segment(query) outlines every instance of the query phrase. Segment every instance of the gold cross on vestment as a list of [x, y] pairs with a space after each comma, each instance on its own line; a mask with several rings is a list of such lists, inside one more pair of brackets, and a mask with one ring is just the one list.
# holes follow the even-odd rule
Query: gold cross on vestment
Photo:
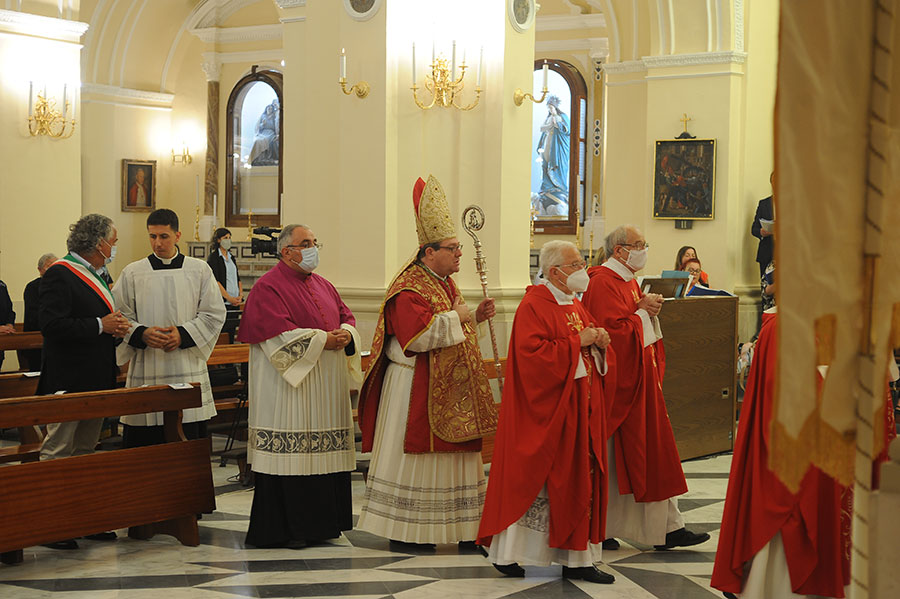
[[684, 131], [686, 134], [687, 132], [687, 124], [688, 122], [693, 120], [692, 118], [688, 117], [687, 117], [686, 113], [683, 113], [683, 117], [679, 120], [683, 123]]

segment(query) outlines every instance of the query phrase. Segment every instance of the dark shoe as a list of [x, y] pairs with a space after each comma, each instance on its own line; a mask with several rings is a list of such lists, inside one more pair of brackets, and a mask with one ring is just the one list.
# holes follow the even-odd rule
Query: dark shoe
[[428, 553], [432, 553], [436, 550], [436, 545], [432, 543], [416, 543], [400, 541], [391, 539], [389, 543], [392, 550], [407, 552]]
[[101, 541], [112, 541], [117, 539], [117, 535], [113, 530], [108, 532], [103, 532], [84, 536], [83, 538], [90, 540]]
[[614, 575], [599, 570], [596, 566], [573, 568], [563, 566], [562, 578], [573, 579], [579, 579], [600, 584], [612, 584], [615, 580]]
[[308, 546], [308, 542], [303, 540], [293, 539], [289, 541], [284, 545], [285, 548], [290, 549], [297, 550], [306, 548]]
[[493, 565], [497, 570], [503, 574], [508, 577], [524, 577], [525, 573], [524, 569], [516, 563], [513, 563], [505, 565], [501, 565], [494, 563]]
[[459, 553], [478, 553], [487, 558], [487, 551], [482, 547], [476, 544], [476, 541], [459, 541], [458, 544], [458, 549]]
[[78, 549], [78, 544], [74, 539], [70, 539], [44, 544], [43, 546], [53, 549], [64, 550], [73, 550]]
[[620, 549], [620, 543], [614, 538], [610, 538], [602, 541], [602, 549], [612, 551]]
[[666, 550], [677, 547], [687, 547], [700, 544], [709, 540], [711, 536], [707, 533], [694, 533], [683, 528], [677, 530], [666, 534], [666, 541], [665, 545], [655, 545], [655, 550]]
[[723, 592], [723, 596], [727, 599], [738, 599], [738, 598], [735, 594], [728, 592]]

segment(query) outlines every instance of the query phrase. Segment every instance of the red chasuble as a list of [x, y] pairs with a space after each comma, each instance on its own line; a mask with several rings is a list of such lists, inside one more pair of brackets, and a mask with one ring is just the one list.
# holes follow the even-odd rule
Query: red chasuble
[[[404, 453], [428, 453], [477, 452], [481, 450], [483, 436], [495, 430], [497, 417], [495, 405], [485, 373], [474, 327], [468, 323], [462, 327], [466, 338], [461, 344], [416, 354], [407, 350], [407, 356], [417, 355], [404, 442]], [[372, 361], [361, 390], [358, 409], [363, 451], [371, 451], [385, 374], [388, 363], [385, 345], [393, 335], [404, 349], [430, 326], [436, 314], [449, 311], [459, 292], [451, 277], [441, 280], [430, 274], [420, 264], [412, 263], [405, 268], [391, 284], [377, 324], [372, 347]]]
[[[586, 550], [588, 541], [598, 543], [605, 537], [606, 488], [606, 439], [603, 388], [611, 385], [615, 370], [612, 350], [607, 347], [606, 354], [609, 375], [601, 377], [592, 360], [583, 353], [578, 332], [595, 321], [576, 298], [573, 305], [559, 305], [545, 285], [529, 286], [516, 312], [511, 335], [500, 416], [483, 514], [478, 535], [480, 544], [490, 545], [491, 537], [506, 529], [524, 514], [546, 483], [550, 508], [549, 547], [571, 550]], [[585, 364], [588, 376], [574, 379], [579, 360]]]
[[803, 595], [815, 595], [844, 598], [844, 585], [849, 583], [849, 570], [843, 558], [844, 542], [841, 531], [841, 510], [844, 488], [816, 467], [811, 467], [802, 481], [799, 492], [792, 495], [768, 466], [768, 449], [775, 378], [777, 321], [775, 314], [765, 314], [748, 380], [735, 444], [719, 542], [710, 586], [733, 593], [741, 593], [744, 567], [780, 530], [793, 592]]
[[636, 280], [626, 281], [611, 269], [599, 266], [589, 269], [590, 282], [583, 299], [586, 309], [597, 318], [596, 325], [605, 328], [611, 337], [611, 345], [616, 353], [616, 389], [607, 395], [607, 434], [613, 436], [619, 494], [633, 493], [636, 502], [660, 501], [688, 492], [662, 390], [665, 358], [662, 340], [643, 348], [643, 323], [635, 312], [641, 295]]

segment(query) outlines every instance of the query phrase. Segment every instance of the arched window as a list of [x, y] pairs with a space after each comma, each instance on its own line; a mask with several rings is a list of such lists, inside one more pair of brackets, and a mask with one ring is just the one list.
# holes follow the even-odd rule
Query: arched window
[[[573, 65], [563, 61], [548, 59], [548, 95], [544, 102], [533, 106], [531, 193], [531, 205], [536, 232], [554, 234], [574, 234], [576, 230], [576, 208], [581, 211], [582, 221], [584, 217], [586, 142], [586, 85], [583, 78]], [[544, 59], [535, 60], [533, 90], [541, 90]]]
[[252, 223], [258, 226], [280, 226], [280, 214], [282, 190], [282, 132], [282, 74], [268, 69], [259, 71], [255, 65], [251, 73], [240, 80], [232, 90], [227, 104], [226, 181], [226, 226], [246, 227], [252, 211]]

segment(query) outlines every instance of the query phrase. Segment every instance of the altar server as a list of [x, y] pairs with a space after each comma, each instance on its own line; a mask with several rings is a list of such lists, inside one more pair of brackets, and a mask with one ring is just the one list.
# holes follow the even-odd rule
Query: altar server
[[352, 527], [351, 471], [355, 469], [355, 451], [350, 390], [361, 382], [360, 342], [353, 315], [330, 282], [313, 272], [319, 263], [319, 244], [313, 231], [305, 225], [284, 226], [276, 243], [281, 260], [254, 284], [248, 298], [238, 334], [239, 342], [251, 343], [249, 371], [249, 460], [255, 475], [255, 488], [246, 543], [258, 547], [299, 547], [337, 537]]
[[[177, 215], [169, 209], [158, 209], [147, 217], [147, 228], [152, 254], [126, 266], [113, 290], [117, 305], [131, 324], [131, 329], [117, 349], [117, 361], [121, 365], [128, 363], [127, 387], [198, 382], [201, 388], [202, 406], [183, 410], [184, 431], [187, 438], [205, 437], [205, 423], [216, 414], [206, 363], [216, 342], [225, 318], [225, 310], [212, 271], [205, 262], [181, 254], [176, 245], [181, 236]], [[164, 442], [163, 417], [161, 412], [122, 416], [124, 447], [136, 447]]]

